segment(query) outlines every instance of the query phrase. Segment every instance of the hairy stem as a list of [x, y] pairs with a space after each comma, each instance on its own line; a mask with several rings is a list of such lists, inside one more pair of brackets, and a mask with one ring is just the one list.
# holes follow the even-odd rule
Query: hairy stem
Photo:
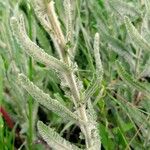
[[82, 125], [84, 124], [80, 124], [81, 131], [82, 131], [85, 137], [86, 143], [86, 148], [88, 148], [92, 146], [92, 142], [91, 131], [89, 127], [89, 121], [87, 116], [85, 104], [82, 104], [81, 101], [80, 94], [76, 81], [75, 77], [73, 72], [69, 72], [71, 73], [66, 74], [66, 80], [67, 80], [72, 94], [74, 99], [74, 104], [76, 108], [78, 114], [81, 118], [86, 124]]

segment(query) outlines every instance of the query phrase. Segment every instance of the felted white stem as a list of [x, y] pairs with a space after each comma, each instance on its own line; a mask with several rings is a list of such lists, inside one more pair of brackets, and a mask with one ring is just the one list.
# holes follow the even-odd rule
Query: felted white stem
[[93, 140], [92, 141], [90, 126], [86, 111], [86, 109], [85, 105], [81, 103], [80, 93], [76, 82], [75, 77], [73, 74], [74, 73], [69, 73], [71, 74], [67, 74], [66, 77], [67, 80], [72, 94], [73, 94], [73, 97], [75, 101], [75, 107], [78, 114], [82, 120], [86, 123], [83, 125], [84, 124], [79, 124], [82, 132], [83, 132], [84, 136], [85, 136], [86, 144], [86, 148], [90, 148], [92, 146]]
[[54, 1], [50, 1], [47, 6], [47, 10], [49, 19], [53, 30], [54, 32], [58, 42], [61, 46], [62, 47], [64, 48], [66, 43], [63, 33], [60, 26], [60, 23], [56, 14], [54, 5]]

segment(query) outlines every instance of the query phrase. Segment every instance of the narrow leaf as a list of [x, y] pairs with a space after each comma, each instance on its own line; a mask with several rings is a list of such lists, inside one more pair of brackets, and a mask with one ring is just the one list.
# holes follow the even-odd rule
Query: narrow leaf
[[149, 98], [150, 96], [150, 90], [149, 90], [141, 83], [129, 75], [125, 70], [121, 64], [117, 61], [116, 60], [117, 70], [119, 74], [122, 79], [123, 80], [130, 86], [137, 89], [138, 90], [142, 92], [148, 96]]
[[64, 36], [62, 31], [60, 25], [56, 12], [55, 13], [54, 1], [49, 1], [51, 2], [40, 0], [33, 0], [33, 7], [36, 15], [41, 24], [48, 33], [50, 36], [53, 42], [58, 53], [60, 58], [61, 58], [62, 60], [65, 55], [65, 44], [66, 44]]
[[79, 150], [81, 149], [76, 146], [67, 141], [63, 138], [56, 132], [54, 131], [55, 130], [47, 126], [40, 121], [39, 120], [37, 125], [39, 132], [43, 138], [48, 144], [48, 145], [56, 150]]
[[127, 49], [123, 42], [111, 36], [104, 33], [101, 34], [101, 35], [105, 42], [109, 44], [109, 46], [111, 49], [112, 50], [116, 53], [121, 57], [124, 58], [125, 61], [131, 65], [131, 67], [135, 68], [133, 67], [135, 67], [135, 63], [133, 58], [132, 53], [130, 54]]
[[98, 87], [99, 87], [102, 80], [103, 74], [103, 69], [100, 57], [99, 46], [99, 39], [100, 41], [99, 34], [97, 33], [95, 34], [94, 45], [94, 54], [96, 66], [96, 75], [94, 75], [94, 77], [91, 83], [85, 92], [85, 101], [87, 101], [96, 91]]
[[98, 33], [95, 34], [94, 43], [94, 54], [96, 65], [96, 73], [98, 77], [99, 75], [102, 80], [103, 73], [103, 69], [100, 57], [99, 46], [100, 38]]
[[110, 0], [109, 2], [111, 7], [120, 15], [122, 16], [127, 15], [131, 16], [132, 17], [139, 16], [140, 14], [137, 9], [133, 6], [127, 3], [120, 0]]
[[39, 103], [44, 106], [48, 109], [52, 111], [60, 116], [65, 119], [70, 120], [77, 121], [77, 122], [81, 121], [82, 122], [78, 117], [67, 108], [58, 101], [56, 99], [52, 99], [49, 95], [45, 93], [35, 85], [23, 74], [19, 74], [18, 78], [20, 82], [22, 87]]
[[47, 4], [46, 1], [40, 0], [33, 0], [33, 8], [35, 12], [36, 16], [40, 22], [41, 24], [47, 32], [51, 35], [52, 33], [52, 27], [48, 17], [46, 5]]
[[41, 0], [34, 0], [33, 3], [35, 12], [39, 20], [46, 30], [50, 35], [51, 36], [57, 40], [57, 41], [64, 49], [65, 43], [66, 45], [65, 38], [61, 29], [60, 23], [58, 19], [58, 17], [56, 13], [54, 5], [54, 1], [52, 0], [50, 2], [46, 1], [48, 2]]
[[21, 45], [26, 51], [25, 52], [32, 57], [38, 61], [46, 65], [48, 68], [53, 69], [59, 71], [65, 72], [68, 71], [68, 67], [62, 62], [55, 58], [49, 55], [42, 49], [40, 47], [30, 40], [26, 33], [23, 18], [21, 15], [19, 18], [15, 17], [12, 17], [11, 20], [11, 26], [14, 34], [16, 38]]
[[141, 36], [137, 30], [132, 24], [129, 18], [127, 17], [125, 17], [125, 22], [126, 28], [133, 44], [133, 45], [137, 46], [142, 49], [145, 50], [146, 50], [150, 51], [150, 44]]

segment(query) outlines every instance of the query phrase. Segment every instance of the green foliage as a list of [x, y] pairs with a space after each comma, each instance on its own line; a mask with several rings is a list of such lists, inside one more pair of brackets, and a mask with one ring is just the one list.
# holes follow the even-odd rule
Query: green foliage
[[100, 149], [111, 150], [125, 150], [129, 149], [140, 150], [146, 150], [150, 149], [150, 109], [149, 93], [150, 63], [150, 23], [150, 4], [149, 0], [78, 0], [56, 0], [52, 1], [48, 0], [0, 0], [0, 103], [10, 115], [15, 124], [14, 129], [9, 129], [6, 121], [0, 116], [0, 149], [38, 150], [51, 149], [77, 149], [96, 150]]
[[10, 132], [8, 128], [7, 128], [1, 115], [0, 113], [0, 149], [4, 150], [8, 150], [9, 149], [14, 150], [14, 132]]

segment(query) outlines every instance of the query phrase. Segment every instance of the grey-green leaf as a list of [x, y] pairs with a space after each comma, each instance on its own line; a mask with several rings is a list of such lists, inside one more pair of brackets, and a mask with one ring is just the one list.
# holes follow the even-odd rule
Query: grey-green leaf
[[138, 48], [142, 48], [141, 49], [150, 51], [150, 44], [141, 36], [137, 30], [132, 24], [129, 18], [127, 17], [125, 17], [125, 22], [126, 28], [131, 39], [132, 43], [134, 46], [138, 46]]
[[99, 86], [100, 88], [100, 84], [102, 80], [103, 74], [103, 69], [101, 60], [100, 56], [99, 47], [99, 42], [100, 38], [98, 33], [95, 34], [94, 43], [94, 54], [96, 66], [96, 74], [91, 82], [91, 83], [88, 88], [87, 88], [85, 92], [85, 96], [84, 101], [87, 101], [92, 95], [93, 97], [93, 95], [96, 91]]
[[30, 40], [26, 33], [25, 27], [23, 19], [23, 17], [21, 16], [17, 17], [12, 17], [11, 20], [11, 26], [14, 34], [16, 38], [20, 44], [25, 50], [26, 53], [38, 61], [46, 65], [48, 68], [63, 72], [67, 72], [69, 69], [64, 63], [57, 59], [52, 56], [48, 55], [46, 52], [33, 42]]
[[72, 120], [78, 122], [82, 122], [79, 118], [78, 116], [77, 116], [73, 113], [67, 108], [58, 101], [56, 99], [52, 99], [49, 95], [45, 93], [35, 85], [23, 74], [19, 74], [18, 76], [19, 82], [20, 80], [21, 85], [35, 100], [39, 103], [44, 106], [48, 109], [52, 111], [57, 114], [63, 118], [68, 120]]
[[113, 8], [115, 12], [121, 16], [128, 15], [132, 17], [139, 16], [140, 14], [137, 9], [133, 6], [127, 3], [120, 0], [110, 0], [109, 3], [111, 7], [112, 8]]
[[133, 58], [132, 53], [130, 54], [127, 49], [125, 44], [121, 41], [111, 36], [104, 33], [101, 34], [101, 35], [105, 42], [109, 44], [109, 46], [111, 49], [112, 50], [120, 56], [120, 57], [124, 58], [125, 61], [130, 64], [133, 69], [135, 67], [135, 63]]
[[76, 146], [72, 144], [68, 141], [61, 137], [58, 133], [54, 131], [55, 130], [47, 126], [43, 123], [40, 121], [38, 121], [37, 128], [38, 126], [38, 130], [40, 134], [43, 138], [48, 144], [51, 147], [56, 150], [79, 150], [81, 149]]
[[122, 79], [124, 81], [130, 86], [142, 92], [147, 96], [150, 97], [150, 90], [145, 87], [144, 84], [141, 83], [132, 77], [128, 74], [120, 63], [121, 62], [116, 61], [116, 64], [118, 73]]

